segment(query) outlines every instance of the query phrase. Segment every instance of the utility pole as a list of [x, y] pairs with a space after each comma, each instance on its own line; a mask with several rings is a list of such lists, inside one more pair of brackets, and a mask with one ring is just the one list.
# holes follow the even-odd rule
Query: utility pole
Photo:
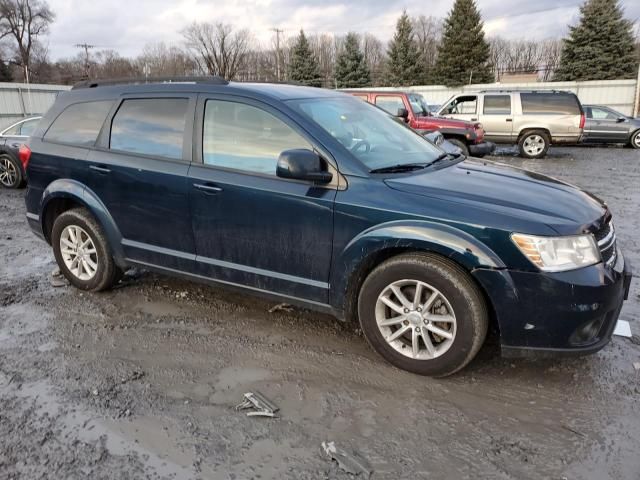
[[83, 44], [77, 44], [73, 45], [77, 48], [82, 48], [85, 52], [85, 76], [88, 80], [90, 71], [89, 53], [89, 49], [95, 48], [97, 46], [85, 43], [81, 43]]
[[280, 34], [284, 32], [283, 30], [276, 27], [274, 28], [270, 29], [276, 33], [276, 72], [277, 80], [281, 82], [280, 65]]

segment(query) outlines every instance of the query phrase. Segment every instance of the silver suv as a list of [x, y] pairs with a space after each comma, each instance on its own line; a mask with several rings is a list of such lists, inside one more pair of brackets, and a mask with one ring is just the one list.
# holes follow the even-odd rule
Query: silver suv
[[465, 93], [453, 96], [443, 104], [436, 115], [482, 123], [486, 139], [498, 143], [518, 144], [521, 155], [528, 158], [539, 158], [544, 157], [551, 143], [575, 144], [580, 141], [585, 123], [584, 111], [575, 93], [562, 91], [487, 90], [476, 93]]

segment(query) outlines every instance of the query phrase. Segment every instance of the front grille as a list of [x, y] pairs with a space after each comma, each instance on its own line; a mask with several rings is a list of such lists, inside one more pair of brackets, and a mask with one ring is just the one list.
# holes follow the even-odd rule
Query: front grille
[[609, 223], [605, 224], [601, 229], [593, 233], [599, 248], [603, 262], [610, 266], [614, 264], [616, 260], [616, 240], [615, 231], [613, 223], [610, 220]]

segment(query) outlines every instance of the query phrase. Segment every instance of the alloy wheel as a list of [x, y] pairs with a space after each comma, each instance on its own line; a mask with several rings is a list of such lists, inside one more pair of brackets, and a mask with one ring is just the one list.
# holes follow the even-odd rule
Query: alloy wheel
[[15, 166], [12, 161], [8, 158], [4, 157], [5, 158], [0, 158], [0, 183], [7, 187], [13, 187], [16, 182], [18, 177], [18, 173]]
[[376, 323], [385, 341], [395, 350], [401, 354], [412, 359], [423, 360], [428, 360], [436, 358], [447, 352], [455, 340], [456, 332], [456, 319], [454, 311], [448, 299], [436, 288], [422, 281], [407, 279], [390, 283], [378, 296], [375, 308]]
[[544, 139], [539, 135], [535, 134], [527, 137], [523, 144], [523, 148], [526, 153], [530, 156], [536, 156], [540, 154], [544, 149], [546, 145]]
[[90, 280], [95, 276], [98, 269], [98, 260], [97, 251], [93, 241], [86, 231], [81, 227], [74, 225], [70, 225], [65, 227], [60, 236], [60, 251], [65, 265], [72, 275], [81, 280], [86, 281]]
[[640, 149], [640, 132], [639, 132], [637, 133], [636, 133], [632, 140], [633, 144], [634, 147]]

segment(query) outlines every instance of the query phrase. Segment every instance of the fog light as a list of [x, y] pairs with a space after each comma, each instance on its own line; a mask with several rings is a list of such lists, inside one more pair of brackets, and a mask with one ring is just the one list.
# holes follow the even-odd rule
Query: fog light
[[601, 328], [604, 321], [604, 316], [600, 317], [585, 323], [576, 329], [570, 337], [569, 342], [573, 345], [581, 345], [585, 344], [590, 343], [596, 338]]

